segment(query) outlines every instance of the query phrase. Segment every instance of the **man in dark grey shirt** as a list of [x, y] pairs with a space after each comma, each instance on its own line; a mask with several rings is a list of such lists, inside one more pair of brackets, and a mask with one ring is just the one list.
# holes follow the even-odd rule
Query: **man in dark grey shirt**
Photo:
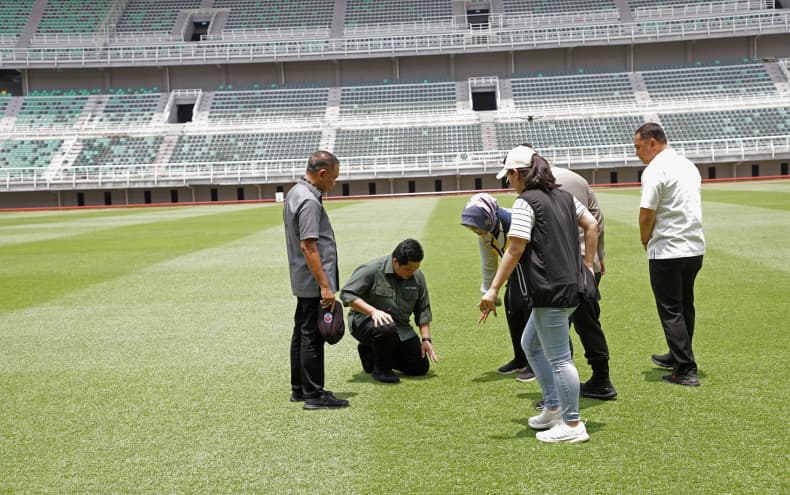
[[290, 348], [292, 402], [304, 401], [304, 410], [348, 407], [348, 401], [336, 398], [332, 393], [324, 389], [324, 341], [318, 329], [318, 320], [321, 307], [332, 307], [336, 302], [334, 294], [339, 285], [337, 248], [331, 223], [322, 203], [322, 194], [331, 191], [339, 174], [339, 162], [335, 156], [325, 151], [316, 151], [309, 158], [305, 174], [289, 191], [285, 199], [283, 217], [292, 293], [297, 297], [297, 306], [294, 317], [294, 327]]

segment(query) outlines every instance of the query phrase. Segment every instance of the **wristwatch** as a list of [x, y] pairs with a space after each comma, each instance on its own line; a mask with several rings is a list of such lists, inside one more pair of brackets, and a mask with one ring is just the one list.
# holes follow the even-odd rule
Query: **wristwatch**
[[422, 340], [422, 342], [428, 342], [432, 343], [432, 339], [429, 337], [424, 337], [420, 340]]

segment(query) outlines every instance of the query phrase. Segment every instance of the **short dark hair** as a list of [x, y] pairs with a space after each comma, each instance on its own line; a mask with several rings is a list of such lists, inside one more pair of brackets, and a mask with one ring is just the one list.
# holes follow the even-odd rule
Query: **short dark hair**
[[338, 159], [330, 152], [322, 150], [318, 150], [311, 154], [308, 160], [307, 167], [307, 172], [313, 174], [318, 173], [320, 170], [334, 168], [339, 165]]
[[664, 130], [659, 124], [652, 122], [648, 122], [639, 127], [635, 134], [639, 135], [641, 139], [648, 139], [652, 138], [656, 140], [656, 142], [663, 144], [667, 144], [667, 138], [666, 134]]
[[422, 262], [424, 255], [423, 248], [416, 239], [405, 239], [398, 244], [392, 253], [392, 258], [396, 260], [399, 265], [406, 265], [411, 262]]
[[556, 179], [551, 171], [551, 166], [545, 158], [535, 153], [531, 159], [532, 166], [526, 169], [519, 170], [519, 174], [524, 174], [525, 190], [540, 189], [547, 193], [557, 188]]

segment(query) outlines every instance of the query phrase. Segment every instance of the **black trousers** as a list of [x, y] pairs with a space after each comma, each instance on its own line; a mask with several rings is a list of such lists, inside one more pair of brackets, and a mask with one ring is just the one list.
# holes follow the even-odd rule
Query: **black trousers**
[[421, 356], [421, 342], [417, 335], [404, 341], [400, 340], [396, 327], [392, 325], [387, 325], [376, 327], [371, 319], [367, 319], [359, 328], [352, 328], [351, 334], [359, 341], [361, 346], [366, 346], [370, 348], [374, 357], [374, 370], [381, 371], [392, 369], [396, 369], [407, 375], [418, 376], [425, 375], [429, 369], [429, 358]]
[[[570, 318], [576, 332], [585, 350], [585, 357], [590, 365], [597, 361], [608, 361], [609, 357], [608, 345], [600, 323], [600, 304], [596, 301], [582, 301]], [[527, 363], [526, 356], [521, 345], [521, 338], [527, 322], [531, 313], [531, 307], [524, 302], [524, 298], [518, 294], [518, 289], [511, 291], [512, 279], [506, 290], [505, 301], [507, 320], [514, 352], [514, 360], [518, 363]], [[595, 277], [596, 285], [600, 282], [601, 274], [597, 273]]]
[[301, 391], [307, 399], [317, 397], [323, 392], [324, 384], [324, 341], [318, 330], [317, 325], [320, 307], [320, 298], [297, 298], [297, 305], [294, 317], [294, 327], [291, 342], [290, 353], [291, 375], [291, 388], [295, 391]]
[[703, 256], [669, 259], [649, 259], [649, 269], [651, 285], [654, 295], [658, 312], [670, 352], [675, 362], [674, 373], [681, 374], [696, 373], [697, 366], [692, 348], [692, 343], [695, 324], [694, 287], [696, 277], [702, 266]]
[[[591, 366], [596, 361], [604, 361], [609, 359], [608, 345], [600, 322], [600, 304], [596, 301], [590, 301], [582, 300], [576, 310], [571, 316], [570, 320], [585, 350], [585, 358]], [[596, 288], [601, 280], [601, 273], [596, 273], [595, 276]]]

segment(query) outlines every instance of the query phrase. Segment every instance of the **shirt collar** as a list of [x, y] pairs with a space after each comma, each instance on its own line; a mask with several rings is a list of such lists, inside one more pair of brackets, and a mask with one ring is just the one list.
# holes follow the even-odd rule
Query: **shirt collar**
[[388, 255], [388, 256], [384, 257], [383, 264], [384, 265], [383, 269], [384, 273], [389, 275], [393, 275], [395, 274], [393, 265], [392, 261], [392, 257]]
[[300, 177], [302, 178], [299, 178], [298, 183], [300, 183], [306, 186], [314, 195], [317, 199], [321, 200], [322, 198], [322, 193], [304, 177]]

